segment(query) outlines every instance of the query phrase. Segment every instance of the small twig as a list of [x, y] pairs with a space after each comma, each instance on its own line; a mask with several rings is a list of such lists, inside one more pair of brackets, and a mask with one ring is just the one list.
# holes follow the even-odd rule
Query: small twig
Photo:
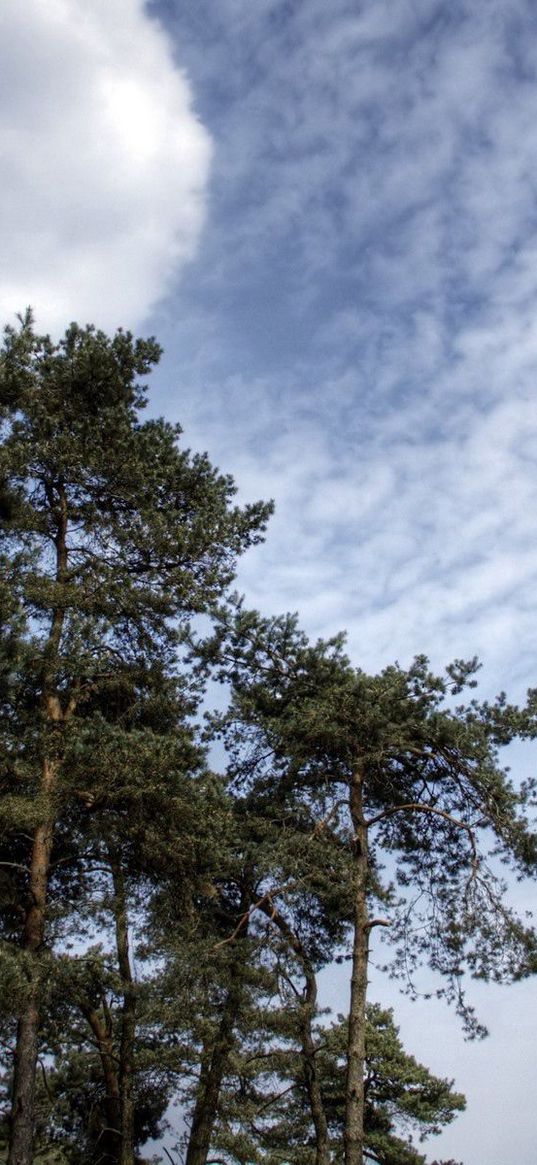
[[41, 1069], [44, 1084], [47, 1095], [50, 1102], [53, 1103], [53, 1097], [49, 1087], [48, 1081], [44, 1064], [41, 1058], [39, 1056], [38, 1062]]
[[260, 909], [268, 902], [272, 904], [273, 898], [295, 888], [298, 883], [296, 881], [266, 892], [242, 914], [232, 934], [225, 939], [216, 944], [213, 949], [216, 950], [234, 941], [244, 927], [251, 913], [258, 909]]
[[382, 812], [373, 818], [366, 821], [365, 826], [369, 828], [393, 816], [399, 812], [420, 812], [433, 815], [440, 817], [457, 828], [465, 831], [468, 835], [474, 858], [478, 865], [477, 852], [473, 828], [469, 824], [454, 817], [446, 811], [436, 807], [417, 802], [415, 803], [407, 803], [396, 806]]

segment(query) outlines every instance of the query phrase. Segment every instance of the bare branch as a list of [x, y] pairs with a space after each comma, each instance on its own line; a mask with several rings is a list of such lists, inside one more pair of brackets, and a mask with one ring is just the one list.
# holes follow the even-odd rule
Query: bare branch
[[371, 920], [366, 924], [365, 929], [370, 930], [377, 926], [385, 927], [389, 927], [393, 924], [389, 921], [391, 920], [376, 918]]
[[296, 881], [266, 892], [260, 899], [250, 905], [240, 918], [232, 934], [225, 939], [216, 944], [214, 948], [216, 950], [234, 941], [238, 936], [252, 913], [258, 909], [263, 909], [265, 905], [270, 903], [272, 908], [272, 899], [290, 890], [296, 888], [297, 883]]

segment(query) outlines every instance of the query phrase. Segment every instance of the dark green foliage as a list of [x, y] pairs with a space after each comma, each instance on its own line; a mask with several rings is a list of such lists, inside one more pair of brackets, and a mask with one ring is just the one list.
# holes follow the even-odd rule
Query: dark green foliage
[[[209, 612], [231, 582], [237, 555], [261, 537], [271, 506], [259, 504], [241, 509], [233, 505], [234, 483], [214, 470], [206, 457], [180, 449], [180, 428], [161, 420], [140, 420], [147, 396], [139, 378], [146, 376], [161, 354], [157, 344], [119, 331], [114, 338], [73, 324], [59, 344], [35, 334], [29, 313], [18, 330], [7, 329], [0, 365], [0, 518], [3, 546], [1, 590], [0, 698], [3, 709], [0, 832], [0, 902], [2, 937], [0, 976], [8, 989], [12, 1015], [20, 1016], [15, 1082], [14, 1159], [31, 1161], [37, 1024], [46, 1013], [50, 979], [46, 963], [69, 937], [76, 919], [89, 939], [107, 912], [127, 935], [129, 914], [144, 899], [148, 902], [160, 877], [190, 880], [195, 863], [199, 797], [189, 786], [203, 774], [203, 753], [195, 740], [194, 715], [202, 690], [199, 674], [180, 659], [183, 635], [190, 616]], [[119, 1029], [133, 1040], [136, 1004], [128, 948], [118, 936], [116, 957], [122, 967]], [[128, 1070], [123, 1039], [119, 1074], [122, 1112], [134, 1080], [130, 1051]], [[123, 904], [118, 916], [117, 886], [121, 884]], [[116, 887], [108, 908], [111, 878]]]
[[[315, 1138], [308, 1104], [303, 1061], [297, 1046], [299, 1000], [287, 1000], [279, 1011], [273, 1007], [269, 1029], [261, 1040], [258, 1028], [241, 1034], [223, 1094], [215, 1139], [216, 1147], [234, 1160], [277, 1165], [285, 1161], [295, 1165], [310, 1165], [315, 1159]], [[370, 1004], [367, 1016], [366, 1053], [366, 1159], [385, 1165], [425, 1165], [425, 1157], [411, 1140], [413, 1133], [419, 1139], [439, 1133], [464, 1107], [464, 1098], [453, 1090], [453, 1083], [436, 1077], [403, 1050], [391, 1012]], [[323, 1099], [327, 1115], [332, 1160], [341, 1162], [345, 1113], [346, 1020], [314, 1028]]]
[[[293, 815], [309, 822], [310, 833], [325, 842], [327, 856], [337, 847], [349, 849], [352, 838], [347, 791], [360, 765], [368, 840], [370, 909], [390, 921], [390, 934], [397, 943], [394, 968], [404, 976], [423, 959], [446, 978], [439, 990], [455, 1002], [472, 1033], [479, 1030], [462, 994], [461, 977], [465, 969], [479, 978], [515, 979], [535, 971], [537, 954], [535, 932], [510, 910], [501, 874], [501, 863], [508, 863], [519, 876], [535, 876], [537, 841], [524, 812], [533, 789], [516, 790], [499, 762], [497, 747], [521, 733], [535, 734], [534, 708], [514, 709], [505, 703], [456, 705], [453, 697], [473, 682], [476, 663], [452, 665], [443, 677], [432, 674], [425, 659], [419, 656], [408, 671], [393, 665], [374, 677], [353, 668], [344, 653], [341, 639], [311, 646], [292, 619], [265, 620], [241, 610], [232, 626], [223, 623], [220, 638], [208, 645], [209, 653], [222, 643], [222, 676], [228, 676], [235, 688], [231, 711], [214, 722], [229, 747], [231, 780], [261, 804], [264, 800], [291, 823]], [[350, 884], [337, 885], [343, 911], [347, 893]], [[386, 877], [381, 864], [388, 859]]]
[[[437, 1134], [465, 1107], [464, 1096], [453, 1091], [453, 1082], [435, 1077], [403, 1049], [391, 1012], [369, 1004], [367, 1015], [366, 1048], [366, 1133], [367, 1155], [383, 1165], [417, 1165], [424, 1159], [414, 1146], [397, 1134], [407, 1130], [416, 1132], [420, 1138]], [[339, 1132], [339, 1142], [344, 1119], [344, 1092], [347, 1040], [347, 1022], [343, 1020], [327, 1031], [326, 1048], [327, 1106], [332, 1127]]]
[[[118, 332], [112, 340], [97, 332], [72, 325], [60, 345], [34, 335], [29, 317], [18, 332], [8, 330], [0, 377], [0, 407], [5, 418], [0, 473], [10, 504], [3, 507], [4, 532], [19, 569], [16, 591], [40, 625], [59, 598], [70, 624], [64, 630], [66, 655], [76, 652], [79, 676], [94, 676], [101, 660], [109, 660], [114, 649], [132, 654], [137, 642], [146, 649], [164, 635], [172, 644], [175, 636], [168, 620], [206, 609], [224, 591], [233, 574], [236, 555], [258, 539], [271, 507], [258, 504], [241, 510], [230, 505], [235, 489], [231, 478], [219, 475], [204, 456], [179, 450], [180, 428], [161, 420], [140, 421], [137, 416], [147, 397], [137, 378], [147, 374], [161, 353], [154, 341], [134, 341], [129, 333]], [[59, 585], [50, 556], [57, 533], [60, 498], [64, 493], [70, 529], [67, 572]]]

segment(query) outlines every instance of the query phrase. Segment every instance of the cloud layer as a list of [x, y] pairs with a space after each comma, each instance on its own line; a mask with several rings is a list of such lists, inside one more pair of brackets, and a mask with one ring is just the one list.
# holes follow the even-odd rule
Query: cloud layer
[[267, 545], [245, 561], [240, 580], [251, 600], [266, 609], [297, 608], [313, 635], [348, 627], [356, 661], [369, 668], [425, 650], [438, 662], [455, 655], [483, 655], [492, 685], [535, 683], [537, 563], [536, 383], [537, 373], [537, 185], [537, 81], [530, 48], [536, 20], [527, 0], [497, 0], [493, 3], [365, 2], [358, 12], [353, 0], [292, 6], [274, 0], [259, 11], [243, 0], [221, 0], [216, 13], [208, 0], [200, 0], [195, 22], [179, 5], [163, 5], [187, 60], [207, 122], [216, 139], [213, 210], [202, 255], [169, 309], [170, 362], [179, 367], [182, 392], [168, 407], [187, 423], [189, 439], [207, 446], [250, 496], [274, 495], [278, 507]]
[[[425, 650], [438, 666], [454, 656], [484, 659], [481, 693], [506, 688], [513, 697], [537, 682], [537, 91], [535, 6], [526, 0], [336, 0], [291, 4], [284, 0], [197, 0], [196, 7], [173, 0], [152, 0], [189, 68], [205, 122], [215, 137], [212, 213], [199, 257], [155, 324], [167, 348], [158, 406], [184, 422], [189, 441], [234, 473], [245, 497], [275, 496], [277, 511], [266, 544], [245, 557], [239, 580], [249, 603], [269, 612], [295, 608], [313, 637], [348, 627], [353, 660], [370, 670]], [[400, 1005], [390, 983], [383, 998], [394, 1004], [409, 1048], [468, 1092], [469, 1111], [430, 1148], [430, 1157], [463, 1159], [470, 1165], [530, 1164], [535, 1157], [532, 1090], [535, 1038], [527, 1020], [531, 982], [503, 994], [490, 986], [476, 993], [480, 1014], [491, 1023], [490, 1044], [464, 1046], [452, 1016], [438, 1007]], [[515, 775], [535, 773], [534, 747], [511, 756]], [[331, 1002], [340, 1011], [341, 985], [330, 973]]]
[[195, 252], [203, 220], [211, 149], [209, 137], [194, 113], [188, 80], [173, 64], [168, 41], [160, 27], [149, 19], [140, 0], [95, 0], [89, 5], [80, 0], [5, 0], [0, 19], [2, 182], [0, 186], [0, 308], [4, 319], [31, 303], [40, 326], [56, 330], [72, 318], [110, 328], [123, 324], [133, 327], [144, 318], [181, 267]]

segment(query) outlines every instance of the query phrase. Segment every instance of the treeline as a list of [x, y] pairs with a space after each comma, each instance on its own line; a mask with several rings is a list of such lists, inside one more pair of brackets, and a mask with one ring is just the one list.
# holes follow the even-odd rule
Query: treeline
[[[271, 505], [236, 506], [234, 482], [182, 446], [180, 427], [141, 416], [147, 398], [143, 379], [161, 355], [157, 343], [72, 326], [58, 345], [35, 334], [29, 314], [6, 333], [0, 369], [0, 463], [1, 583], [0, 1023], [4, 1096], [1, 1158], [12, 1164], [126, 1165], [151, 1160], [200, 1165], [364, 1165], [418, 1165], [425, 1159], [411, 1138], [438, 1132], [465, 1104], [449, 1080], [437, 1079], [402, 1048], [392, 1015], [367, 999], [370, 936], [383, 933], [386, 963], [412, 994], [418, 967], [427, 964], [472, 1036], [481, 1030], [464, 993], [464, 976], [513, 981], [537, 969], [536, 934], [511, 910], [499, 869], [535, 876], [536, 840], [525, 814], [534, 786], [515, 789], [498, 762], [498, 748], [515, 738], [536, 735], [536, 695], [523, 708], [473, 699], [475, 664], [458, 661], [437, 677], [420, 656], [407, 672], [395, 665], [372, 677], [350, 664], [341, 639], [311, 644], [292, 617], [263, 618], [230, 595], [237, 557], [263, 537]], [[348, 969], [349, 992], [336, 1019], [318, 1009], [318, 974], [335, 961]], [[226, 711], [200, 718], [209, 682], [225, 685]]]

